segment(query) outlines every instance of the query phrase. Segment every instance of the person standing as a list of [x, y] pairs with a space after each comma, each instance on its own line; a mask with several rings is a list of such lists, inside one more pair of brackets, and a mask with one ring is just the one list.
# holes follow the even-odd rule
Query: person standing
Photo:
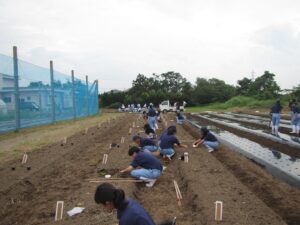
[[157, 123], [156, 118], [157, 114], [156, 116], [156, 112], [153, 108], [153, 106], [151, 103], [148, 111], [148, 122], [151, 128], [155, 131], [157, 126], [156, 123]]
[[293, 108], [293, 114], [294, 112], [293, 119], [293, 123], [295, 126], [295, 133], [299, 135], [300, 131], [300, 107], [299, 105], [295, 105]]
[[298, 106], [297, 105], [296, 99], [292, 99], [289, 103], [290, 112], [291, 120], [291, 127], [292, 131], [289, 133], [296, 133], [296, 125], [294, 119], [294, 107]]
[[276, 102], [271, 108], [270, 112], [272, 120], [272, 134], [278, 136], [278, 131], [280, 124], [280, 115], [282, 108], [282, 107], [279, 100], [276, 101]]
[[133, 160], [131, 164], [127, 168], [120, 171], [121, 173], [125, 173], [130, 172], [131, 176], [138, 179], [143, 180], [148, 183], [145, 185], [148, 187], [152, 187], [155, 183], [157, 179], [161, 174], [163, 168], [161, 162], [154, 156], [153, 155], [146, 152], [141, 151], [139, 147], [134, 146], [129, 149], [128, 154], [128, 155], [133, 157]]

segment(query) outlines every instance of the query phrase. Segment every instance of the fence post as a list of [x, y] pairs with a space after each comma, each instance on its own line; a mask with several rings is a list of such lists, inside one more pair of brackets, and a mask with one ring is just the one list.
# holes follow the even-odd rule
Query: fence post
[[100, 115], [101, 112], [99, 106], [99, 98], [98, 100], [99, 95], [98, 84], [98, 80], [95, 80], [96, 84], [96, 98], [97, 104], [96, 102], [97, 110], [97, 115], [99, 113]]
[[15, 117], [16, 127], [15, 131], [18, 132], [20, 128], [20, 108], [19, 91], [19, 82], [18, 65], [17, 48], [16, 46], [13, 46], [13, 57], [14, 81], [14, 91], [15, 109]]
[[88, 117], [90, 113], [89, 110], [90, 112], [89, 107], [89, 88], [88, 83], [89, 85], [88, 80], [88, 76], [86, 76], [86, 99], [87, 103], [86, 101], [87, 105], [87, 115]]
[[76, 104], [75, 93], [75, 89], [74, 74], [74, 70], [71, 71], [72, 79], [72, 92], [73, 108], [73, 119], [76, 120]]
[[56, 121], [56, 117], [55, 110], [56, 112], [55, 105], [55, 100], [54, 85], [54, 77], [53, 66], [53, 62], [51, 59], [50, 64], [50, 73], [51, 89], [51, 101], [52, 117], [52, 123], [55, 123]]

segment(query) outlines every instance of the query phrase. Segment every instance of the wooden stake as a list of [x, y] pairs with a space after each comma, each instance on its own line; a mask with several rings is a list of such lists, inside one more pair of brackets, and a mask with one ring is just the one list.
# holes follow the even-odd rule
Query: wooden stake
[[108, 155], [106, 154], [104, 154], [103, 157], [102, 164], [106, 164], [108, 159]]
[[55, 220], [55, 221], [59, 221], [62, 220], [63, 215], [64, 201], [57, 201], [56, 207]]
[[129, 134], [130, 136], [132, 132], [132, 128], [129, 128]]
[[215, 204], [215, 220], [218, 221], [222, 221], [223, 208], [223, 204], [222, 201], [216, 201]]
[[125, 141], [125, 137], [122, 137], [121, 139], [121, 143], [124, 143]]
[[133, 128], [135, 128], [135, 122], [133, 122], [132, 125]]
[[102, 127], [101, 126], [101, 123], [98, 123], [98, 128]]
[[129, 180], [123, 179], [124, 180], [119, 179], [119, 180], [109, 178], [107, 179], [102, 179], [90, 181], [88, 182], [92, 183], [96, 183], [109, 182], [107, 181], [112, 182], [132, 182], [136, 183], [145, 182], [142, 180], [138, 180], [130, 179], [132, 180], [127, 179]]
[[27, 162], [28, 156], [26, 153], [23, 155], [22, 164], [25, 164]]
[[177, 202], [178, 206], [182, 206], [181, 205], [182, 196], [178, 185], [176, 181], [174, 179], [173, 183], [174, 181], [175, 193], [176, 191]]
[[85, 128], [85, 134], [89, 133], [88, 132], [88, 129], [90, 128]]
[[67, 144], [67, 137], [64, 137], [63, 142], [64, 145]]

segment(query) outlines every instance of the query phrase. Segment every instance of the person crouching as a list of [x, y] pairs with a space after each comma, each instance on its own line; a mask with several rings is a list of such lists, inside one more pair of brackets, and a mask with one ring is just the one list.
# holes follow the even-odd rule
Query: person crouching
[[153, 140], [149, 138], [144, 138], [137, 135], [136, 135], [132, 137], [133, 142], [134, 142], [144, 151], [154, 152], [158, 150], [158, 148], [155, 144]]
[[206, 127], [202, 127], [200, 131], [201, 134], [201, 138], [197, 140], [193, 143], [193, 147], [197, 147], [202, 144], [207, 148], [208, 152], [211, 152], [217, 149], [219, 145], [219, 143], [217, 139]]
[[153, 155], [146, 152], [141, 151], [139, 147], [133, 146], [128, 151], [128, 155], [133, 157], [133, 160], [131, 164], [126, 169], [119, 171], [122, 173], [130, 172], [131, 176], [138, 179], [143, 180], [148, 183], [145, 185], [148, 187], [152, 187], [155, 183], [157, 179], [161, 174], [163, 168], [161, 162], [154, 156]]

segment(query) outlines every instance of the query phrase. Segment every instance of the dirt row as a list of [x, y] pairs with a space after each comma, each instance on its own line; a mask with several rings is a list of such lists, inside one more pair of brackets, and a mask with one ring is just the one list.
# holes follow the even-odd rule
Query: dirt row
[[[69, 217], [64, 213], [62, 224], [88, 225], [93, 224], [113, 224], [117, 222], [115, 213], [111, 214], [106, 213], [101, 206], [95, 204], [93, 198], [94, 193], [97, 183], [90, 183], [86, 179], [103, 177], [104, 173], [109, 173], [115, 177], [119, 177], [118, 171], [128, 165], [132, 159], [127, 155], [128, 147], [131, 143], [131, 137], [128, 133], [129, 127], [133, 128], [133, 133], [142, 134], [141, 128], [144, 122], [133, 114], [124, 114], [123, 117], [102, 124], [100, 128], [96, 127], [89, 128], [88, 134], [79, 133], [69, 138], [67, 144], [63, 146], [59, 143], [45, 147], [30, 154], [28, 164], [22, 168], [19, 161], [15, 160], [1, 165], [0, 174], [1, 178], [0, 195], [0, 203], [2, 207], [0, 213], [0, 224], [6, 225], [19, 224], [53, 224], [56, 201], [65, 201], [65, 212], [71, 209], [76, 206], [85, 207], [85, 211], [81, 214], [74, 217]], [[167, 168], [166, 169], [153, 188], [146, 188], [144, 184], [128, 182], [113, 182], [116, 186], [124, 189], [128, 197], [136, 199], [141, 202], [157, 223], [177, 216], [177, 224], [188, 225], [217, 224], [214, 220], [214, 201], [219, 200], [224, 201], [224, 225], [241, 224], [265, 224], [286, 224], [283, 219], [290, 224], [296, 224], [297, 216], [289, 221], [271, 207], [266, 205], [262, 198], [241, 181], [235, 173], [214, 155], [201, 148], [195, 149], [190, 147], [186, 149], [177, 149], [177, 155], [171, 163], [162, 162]], [[177, 181], [183, 196], [183, 206], [178, 208], [173, 183], [173, 179]], [[182, 126], [178, 126], [178, 137], [183, 140], [192, 140], [191, 130], [185, 130]], [[185, 163], [177, 158], [185, 151], [189, 152], [190, 162]], [[108, 154], [108, 160], [106, 165], [102, 165], [103, 153]], [[173, 114], [166, 117], [168, 124], [173, 123]], [[120, 144], [121, 136], [125, 136], [125, 144]], [[115, 148], [109, 149], [110, 143], [116, 143]], [[241, 161], [232, 161], [233, 165], [239, 165]], [[237, 160], [236, 155], [228, 155], [229, 158], [233, 157]], [[163, 128], [162, 122], [159, 126], [161, 132]], [[135, 127], [132, 127], [132, 122], [135, 122]], [[284, 198], [281, 191], [280, 198]], [[10, 169], [15, 166], [15, 170]]]
[[[213, 156], [220, 162], [242, 183], [246, 186], [259, 198], [275, 212], [283, 218], [287, 224], [296, 225], [300, 223], [300, 191], [297, 189], [279, 180], [266, 172], [265, 170], [242, 155], [230, 150], [225, 146], [221, 145], [217, 151], [213, 152]], [[188, 131], [194, 138], [199, 138], [199, 131], [194, 127], [189, 124], [185, 124], [184, 129]]]

